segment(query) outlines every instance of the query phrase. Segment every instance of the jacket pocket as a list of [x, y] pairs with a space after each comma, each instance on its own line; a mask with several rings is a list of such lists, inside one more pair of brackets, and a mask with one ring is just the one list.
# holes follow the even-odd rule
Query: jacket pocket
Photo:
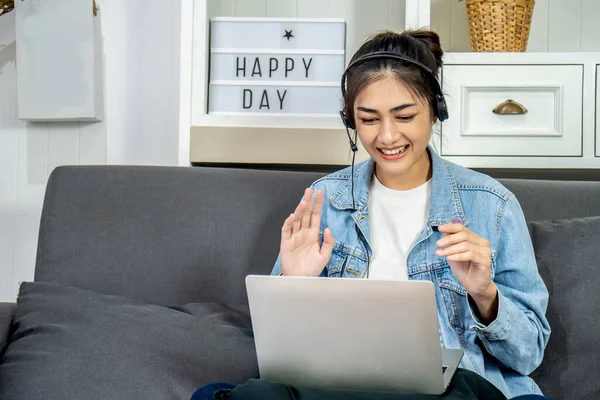
[[327, 275], [330, 277], [341, 277], [344, 271], [348, 258], [348, 254], [342, 251], [334, 245], [334, 246], [330, 260], [326, 267], [327, 271]]
[[449, 265], [444, 261], [441, 268], [437, 270], [437, 278], [441, 293], [442, 298], [449, 322], [452, 327], [464, 330], [469, 329], [471, 318], [469, 309], [467, 305], [466, 290], [454, 276]]

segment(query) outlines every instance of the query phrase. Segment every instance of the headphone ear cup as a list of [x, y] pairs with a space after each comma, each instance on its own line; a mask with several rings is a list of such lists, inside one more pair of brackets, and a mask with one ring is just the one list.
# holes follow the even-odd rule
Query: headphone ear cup
[[[350, 135], [349, 129], [354, 129], [349, 123], [348, 119], [345, 112], [344, 111], [340, 111], [340, 116], [344, 125], [345, 126], [351, 148], [352, 152], [357, 152], [358, 150], [357, 145], [356, 147], [355, 141], [353, 141]], [[356, 130], [355, 132], [355, 140], [356, 138]]]
[[354, 130], [355, 128], [353, 121], [350, 121], [348, 117], [348, 115], [344, 110], [344, 122], [347, 127]]
[[437, 95], [437, 109], [438, 119], [442, 122], [448, 119], [449, 115], [447, 108], [447, 105], [444, 96]]
[[340, 111], [340, 115], [343, 123], [346, 128], [350, 129], [354, 129], [354, 127], [352, 123], [349, 120], [345, 111]]
[[347, 119], [346, 114], [344, 111], [341, 111], [340, 114], [342, 121], [345, 127], [348, 127], [348, 123]]

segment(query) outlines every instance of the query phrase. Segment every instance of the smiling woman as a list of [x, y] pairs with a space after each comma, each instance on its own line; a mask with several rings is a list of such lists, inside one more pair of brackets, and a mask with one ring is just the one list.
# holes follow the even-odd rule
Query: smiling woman
[[[436, 32], [419, 30], [401, 32], [384, 31], [372, 36], [356, 52], [342, 76], [343, 110], [341, 114], [347, 129], [352, 129], [370, 156], [368, 160], [320, 179], [308, 188], [295, 211], [283, 223], [280, 253], [273, 270], [273, 275], [335, 277], [386, 280], [429, 280], [435, 285], [441, 345], [446, 348], [460, 348], [465, 352], [460, 367], [475, 372], [498, 388], [509, 398], [540, 393], [539, 388], [528, 376], [541, 362], [550, 331], [545, 314], [548, 292], [537, 270], [534, 252], [520, 205], [512, 193], [494, 179], [442, 159], [429, 145], [434, 124], [449, 117], [437, 76], [442, 64], [443, 52]], [[353, 151], [356, 146], [348, 131]], [[482, 398], [494, 398], [490, 392]]]

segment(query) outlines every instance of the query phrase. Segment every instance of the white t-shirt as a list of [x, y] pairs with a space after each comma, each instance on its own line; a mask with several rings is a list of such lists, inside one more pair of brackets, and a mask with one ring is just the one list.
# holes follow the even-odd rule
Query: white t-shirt
[[373, 174], [369, 198], [369, 216], [371, 243], [373, 252], [368, 277], [370, 279], [385, 279], [408, 280], [407, 265], [407, 258], [410, 251], [424, 227], [428, 219], [431, 189], [431, 180], [414, 189], [402, 191], [387, 188]]

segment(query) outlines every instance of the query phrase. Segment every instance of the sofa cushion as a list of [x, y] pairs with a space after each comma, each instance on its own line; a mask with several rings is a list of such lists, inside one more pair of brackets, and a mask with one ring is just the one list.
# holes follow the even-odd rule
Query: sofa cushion
[[36, 260], [35, 280], [72, 286], [100, 293], [121, 295], [149, 304], [163, 305], [211, 302], [226, 304], [247, 304], [245, 277], [249, 274], [269, 274], [278, 255], [282, 224], [298, 204], [306, 187], [323, 175], [308, 173], [202, 167], [188, 168], [182, 167], [110, 166], [68, 166], [55, 168], [49, 180], [40, 225], [38, 252]]
[[11, 326], [12, 318], [15, 306], [13, 303], [0, 303], [0, 358], [7, 344], [10, 326]]
[[104, 295], [76, 288], [47, 283], [23, 283], [18, 297], [11, 337], [0, 364], [0, 398], [4, 400], [125, 399], [189, 399], [197, 388], [209, 382], [224, 381], [240, 383], [259, 375], [247, 306], [234, 309], [214, 304], [192, 304], [171, 308], [143, 304], [121, 297]]
[[583, 218], [554, 221], [529, 222], [530, 230], [535, 249], [539, 270], [550, 292], [550, 299], [547, 315], [552, 331], [543, 364], [532, 375], [546, 394], [553, 398], [586, 399], [600, 399], [600, 313], [600, 297], [598, 293], [600, 286], [600, 256], [598, 252], [600, 241], [600, 217]]

